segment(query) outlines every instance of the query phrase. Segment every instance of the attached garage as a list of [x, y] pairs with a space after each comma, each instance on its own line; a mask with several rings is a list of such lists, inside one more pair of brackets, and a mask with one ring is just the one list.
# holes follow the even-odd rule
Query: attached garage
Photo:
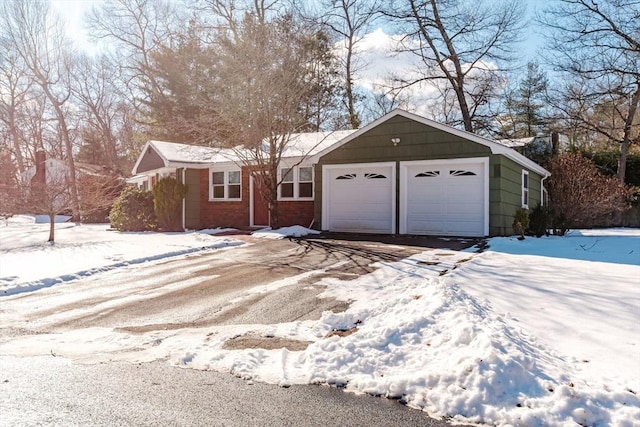
[[324, 205], [328, 208], [324, 211], [322, 222], [327, 225], [328, 230], [340, 232], [360, 232], [390, 234], [395, 233], [395, 168], [395, 163], [373, 163], [371, 164], [356, 164], [326, 165], [323, 169], [323, 191]]
[[479, 159], [412, 161], [400, 163], [400, 234], [433, 235], [483, 236], [488, 234], [488, 184], [487, 180], [488, 158]]
[[532, 207], [543, 201], [543, 183], [550, 173], [518, 152], [495, 141], [439, 123], [402, 110], [395, 110], [353, 133], [314, 156], [312, 160], [315, 165], [315, 185], [314, 226], [322, 230], [342, 232], [377, 233], [468, 237], [512, 234], [513, 215], [518, 209]]

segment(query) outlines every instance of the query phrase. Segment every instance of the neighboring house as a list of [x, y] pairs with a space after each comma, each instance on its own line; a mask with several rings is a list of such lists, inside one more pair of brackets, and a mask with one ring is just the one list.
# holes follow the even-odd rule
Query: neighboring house
[[[60, 212], [70, 210], [71, 204], [70, 167], [66, 161], [53, 158], [47, 158], [43, 151], [37, 151], [35, 155], [35, 164], [26, 170], [21, 176], [24, 189], [31, 193], [31, 208], [46, 209], [52, 209]], [[124, 182], [123, 178], [112, 170], [104, 166], [85, 163], [76, 161], [74, 165], [78, 191], [78, 196], [85, 211], [82, 216], [83, 221], [104, 222], [108, 215], [111, 204], [119, 192]], [[45, 191], [47, 197], [41, 200], [42, 194], [34, 196], [34, 192], [40, 192]]]
[[[39, 151], [35, 153], [35, 164], [27, 169], [22, 175], [22, 178], [25, 183], [35, 182], [44, 183], [46, 179], [46, 183], [62, 183], [68, 180], [69, 170], [68, 163], [64, 160], [53, 158], [46, 158], [45, 152]], [[76, 178], [87, 175], [92, 176], [105, 176], [113, 177], [115, 172], [103, 166], [80, 162], [74, 162], [76, 173]]]
[[[299, 224], [322, 230], [348, 232], [458, 236], [512, 235], [513, 214], [521, 207], [533, 207], [543, 200], [543, 183], [549, 172], [514, 150], [496, 142], [401, 110], [395, 110], [359, 130], [294, 135], [281, 165], [281, 176], [288, 177], [278, 190], [280, 226]], [[183, 224], [193, 229], [217, 226], [243, 228], [269, 225], [268, 213], [254, 184], [249, 168], [242, 165], [233, 151], [150, 140], [145, 146], [133, 170], [135, 176], [129, 180], [147, 188], [162, 176], [172, 175], [187, 184], [188, 191], [183, 208]]]
[[566, 151], [569, 147], [569, 139], [564, 135], [560, 135], [557, 133], [551, 133], [553, 134], [542, 136], [537, 136], [521, 138], [514, 138], [502, 139], [495, 141], [499, 143], [515, 150], [529, 158], [535, 159], [560, 153]]

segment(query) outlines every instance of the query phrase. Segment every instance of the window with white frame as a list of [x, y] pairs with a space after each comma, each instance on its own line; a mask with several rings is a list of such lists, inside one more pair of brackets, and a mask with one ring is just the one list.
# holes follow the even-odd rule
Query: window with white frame
[[522, 208], [528, 209], [529, 201], [529, 175], [528, 171], [524, 170], [522, 172]]
[[295, 200], [300, 199], [313, 199], [313, 167], [309, 166], [297, 166], [292, 168], [284, 168], [280, 170], [280, 179], [281, 183], [279, 187], [279, 199], [291, 199]]
[[298, 198], [313, 198], [313, 167], [298, 167]]
[[294, 173], [293, 169], [290, 168], [286, 169], [280, 169], [280, 178], [281, 182], [280, 187], [280, 198], [294, 198], [294, 185], [295, 187], [294, 178]]
[[228, 170], [226, 171], [211, 171], [211, 188], [210, 199], [215, 200], [241, 200], [241, 170]]

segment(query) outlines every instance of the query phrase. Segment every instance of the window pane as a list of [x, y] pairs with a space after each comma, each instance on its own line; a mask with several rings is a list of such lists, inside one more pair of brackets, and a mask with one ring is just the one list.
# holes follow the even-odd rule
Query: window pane
[[213, 172], [212, 175], [212, 183], [215, 184], [224, 184], [224, 172]]
[[235, 185], [229, 185], [228, 188], [228, 198], [233, 199], [239, 199], [240, 197], [240, 192], [241, 186], [237, 184], [233, 184]]
[[292, 169], [281, 169], [281, 178], [282, 182], [293, 182], [293, 173]]
[[220, 185], [218, 186], [214, 186], [213, 189], [213, 198], [218, 199], [223, 199], [224, 197], [224, 186]]
[[241, 175], [240, 176], [240, 171], [229, 171], [228, 174], [229, 184], [239, 184]]
[[312, 168], [310, 167], [300, 167], [299, 170], [299, 181], [302, 182], [308, 182], [312, 181]]
[[306, 183], [300, 183], [299, 186], [299, 197], [303, 198], [304, 197], [313, 197], [313, 184], [310, 182]]
[[284, 183], [280, 185], [281, 190], [281, 194], [280, 194], [282, 198], [292, 198], [293, 196], [293, 183]]
[[526, 188], [528, 188], [528, 174], [524, 174], [523, 177], [523, 186]]

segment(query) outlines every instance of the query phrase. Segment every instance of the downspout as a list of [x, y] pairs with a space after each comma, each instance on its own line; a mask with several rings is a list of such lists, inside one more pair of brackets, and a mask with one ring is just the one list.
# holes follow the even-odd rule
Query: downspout
[[546, 175], [542, 177], [541, 182], [541, 187], [540, 202], [541, 206], [545, 206], [544, 193], [545, 188], [544, 187], [544, 181], [551, 175]]
[[[182, 207], [182, 224], [183, 230], [186, 230], [186, 194], [184, 198], [183, 196]], [[186, 186], [186, 168], [182, 168], [182, 184]]]

